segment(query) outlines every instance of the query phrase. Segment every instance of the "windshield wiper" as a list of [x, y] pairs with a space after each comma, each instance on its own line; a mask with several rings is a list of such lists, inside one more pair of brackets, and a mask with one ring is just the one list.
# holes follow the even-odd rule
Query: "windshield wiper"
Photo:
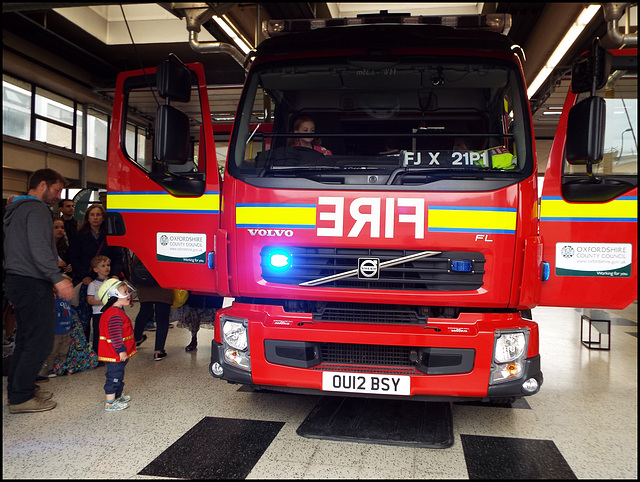
[[288, 173], [295, 174], [299, 172], [303, 172], [331, 171], [333, 172], [342, 170], [341, 168], [336, 166], [293, 166], [271, 165], [267, 165], [260, 173], [259, 177], [268, 177], [270, 173], [283, 175]]
[[342, 168], [335, 166], [285, 166], [273, 165], [268, 167], [270, 171], [305, 171], [326, 170], [330, 170], [334, 171], [337, 170], [341, 170]]
[[495, 175], [503, 172], [489, 169], [474, 169], [462, 168], [458, 169], [446, 168], [414, 167], [411, 168], [398, 168], [391, 174], [386, 184], [388, 185], [399, 184], [403, 184], [404, 178], [418, 177], [416, 176], [424, 177], [425, 181], [424, 184], [446, 179], [463, 179], [468, 180], [479, 179], [485, 179], [489, 177], [505, 177], [500, 175], [496, 176]]

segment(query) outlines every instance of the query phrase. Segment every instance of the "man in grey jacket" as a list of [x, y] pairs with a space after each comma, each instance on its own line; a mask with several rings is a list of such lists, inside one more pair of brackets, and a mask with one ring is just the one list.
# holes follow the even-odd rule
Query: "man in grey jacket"
[[66, 182], [62, 175], [52, 169], [42, 169], [34, 172], [30, 178], [28, 186], [28, 194], [16, 197], [7, 207], [3, 221], [4, 235], [5, 288], [7, 297], [13, 304], [16, 316], [16, 336], [7, 385], [11, 413], [39, 412], [53, 409], [58, 404], [51, 400], [52, 394], [36, 387], [36, 378], [53, 345], [55, 326], [54, 290], [62, 298], [71, 299], [73, 295], [73, 286], [70, 280], [63, 277], [57, 266], [57, 251], [53, 236], [53, 223], [49, 204], [58, 201]]

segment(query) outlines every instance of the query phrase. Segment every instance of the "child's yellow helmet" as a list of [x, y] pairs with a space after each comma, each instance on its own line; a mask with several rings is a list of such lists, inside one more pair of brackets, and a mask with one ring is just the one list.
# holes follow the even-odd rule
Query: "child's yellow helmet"
[[[116, 278], [112, 278], [103, 282], [99, 288], [97, 292], [97, 296], [104, 306], [107, 304], [111, 298], [126, 298], [135, 291], [134, 287], [126, 281], [122, 281]], [[121, 293], [118, 289], [123, 285], [127, 285], [129, 293], [125, 294]]]

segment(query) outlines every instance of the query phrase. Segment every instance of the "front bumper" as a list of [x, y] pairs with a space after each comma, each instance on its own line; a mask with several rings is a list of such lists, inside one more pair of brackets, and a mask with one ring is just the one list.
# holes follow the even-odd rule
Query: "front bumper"
[[[301, 313], [268, 313], [280, 307], [269, 306], [243, 305], [251, 307], [250, 311], [229, 309], [225, 314], [248, 319], [251, 371], [240, 369], [225, 361], [223, 345], [213, 339], [210, 371], [212, 376], [258, 388], [297, 393], [349, 396], [364, 396], [357, 393], [323, 391], [323, 373], [362, 373], [411, 377], [409, 398], [419, 400], [500, 400], [531, 395], [538, 391], [543, 381], [539, 357], [537, 353], [538, 337], [537, 325], [529, 320], [524, 320], [517, 314], [464, 314], [456, 319], [430, 319], [427, 326], [376, 325], [330, 322], [309, 322], [309, 315]], [[525, 327], [530, 331], [529, 341], [535, 348], [535, 353], [525, 360], [522, 375], [515, 380], [489, 385], [495, 329]], [[361, 349], [399, 350], [402, 355], [412, 357], [413, 364], [404, 363], [404, 367], [394, 367], [386, 360], [365, 364], [362, 357], [355, 359], [350, 351], [339, 360], [327, 358], [328, 347], [340, 349], [355, 347], [358, 354]], [[396, 398], [403, 395], [386, 396], [382, 393], [365, 395], [383, 398]], [[524, 382], [532, 379], [536, 382], [527, 384], [528, 390], [522, 387]]]

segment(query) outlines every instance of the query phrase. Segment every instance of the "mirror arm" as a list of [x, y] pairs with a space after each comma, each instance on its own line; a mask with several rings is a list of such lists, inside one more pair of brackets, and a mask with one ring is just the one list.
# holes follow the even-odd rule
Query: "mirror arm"
[[600, 59], [599, 57], [600, 51], [597, 47], [600, 45], [599, 38], [597, 37], [593, 39], [592, 43], [593, 59], [594, 59], [593, 66], [593, 75], [591, 92], [591, 96], [595, 96], [597, 92], [598, 75], [597, 74], [597, 67], [599, 64]]
[[596, 184], [601, 182], [601, 179], [595, 176], [593, 172], [593, 163], [589, 160], [586, 165], [586, 172], [591, 183]]

